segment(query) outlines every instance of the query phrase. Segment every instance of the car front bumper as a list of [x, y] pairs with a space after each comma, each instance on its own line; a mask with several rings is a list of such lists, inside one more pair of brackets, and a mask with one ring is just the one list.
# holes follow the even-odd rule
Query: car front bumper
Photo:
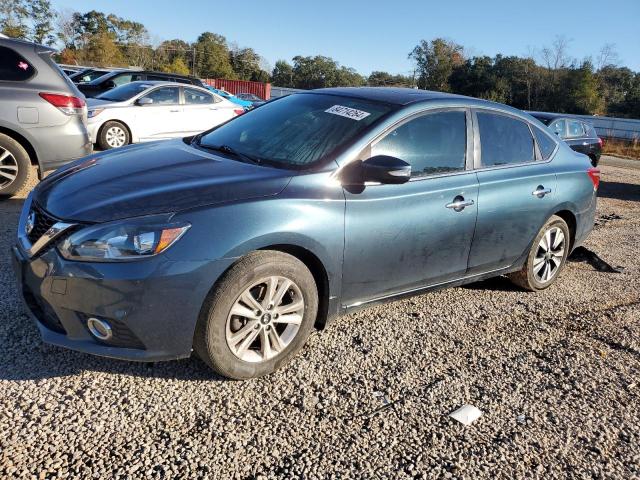
[[[15, 244], [12, 248], [13, 265], [24, 302], [38, 327], [44, 342], [74, 350], [107, 357], [141, 361], [156, 361], [182, 358], [190, 356], [195, 328], [202, 304], [215, 281], [232, 263], [232, 259], [187, 262], [170, 260], [162, 255], [139, 261], [115, 263], [97, 263], [70, 261], [63, 258], [54, 246], [31, 259], [21, 246]], [[94, 338], [87, 327], [87, 320], [92, 317], [108, 322], [113, 329], [113, 338], [106, 343]]]

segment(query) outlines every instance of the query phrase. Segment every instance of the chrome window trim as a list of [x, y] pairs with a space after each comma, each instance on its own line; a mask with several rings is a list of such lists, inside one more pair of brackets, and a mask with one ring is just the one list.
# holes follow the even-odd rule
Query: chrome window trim
[[[487, 171], [499, 169], [519, 167], [531, 165], [537, 165], [550, 163], [553, 159], [559, 148], [559, 142], [555, 139], [556, 146], [554, 150], [547, 160], [543, 160], [542, 155], [538, 156], [538, 147], [536, 138], [532, 128], [538, 128], [526, 119], [516, 114], [495, 108], [477, 106], [473, 106], [472, 112], [474, 123], [474, 137], [476, 152], [474, 166], [474, 171]], [[481, 161], [481, 141], [477, 116], [478, 111], [493, 113], [493, 114], [506, 116], [525, 123], [529, 128], [534, 144], [534, 153], [537, 158], [533, 161], [522, 162], [505, 165], [487, 166], [482, 166]], [[549, 135], [541, 129], [538, 129], [545, 134]]]
[[[411, 177], [407, 183], [451, 176], [467, 174], [473, 171], [474, 157], [475, 153], [473, 149], [473, 130], [471, 120], [471, 113], [469, 108], [465, 106], [453, 106], [449, 107], [434, 107], [422, 109], [400, 119], [386, 128], [386, 129], [369, 142], [354, 159], [346, 163], [335, 172], [337, 176], [341, 170], [354, 161], [361, 160], [363, 161], [371, 157], [371, 148], [387, 136], [390, 132], [415, 119], [425, 115], [453, 111], [460, 111], [465, 113], [466, 142], [465, 159], [465, 166], [463, 170], [459, 170], [448, 172], [438, 173], [417, 177]], [[367, 186], [381, 186], [384, 184], [367, 182]]]

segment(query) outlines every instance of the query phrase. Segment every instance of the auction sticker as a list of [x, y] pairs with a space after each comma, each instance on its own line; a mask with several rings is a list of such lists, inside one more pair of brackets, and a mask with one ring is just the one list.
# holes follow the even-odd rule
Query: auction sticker
[[327, 113], [333, 114], [352, 119], [358, 121], [363, 119], [370, 115], [370, 113], [352, 108], [340, 105], [335, 105], [324, 111]]

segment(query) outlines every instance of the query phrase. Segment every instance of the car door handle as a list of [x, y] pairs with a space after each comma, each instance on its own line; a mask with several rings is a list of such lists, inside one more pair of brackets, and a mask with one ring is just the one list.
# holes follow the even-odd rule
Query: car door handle
[[173, 110], [169, 110], [169, 112], [173, 113], [180, 112], [180, 110], [178, 109], [171, 109]]
[[474, 200], [466, 200], [461, 196], [456, 196], [452, 202], [445, 205], [446, 208], [452, 209], [457, 212], [461, 212], [466, 207], [474, 205]]
[[538, 198], [542, 198], [547, 194], [551, 193], [552, 190], [549, 188], [544, 188], [544, 186], [540, 185], [532, 192], [532, 196], [537, 196]]

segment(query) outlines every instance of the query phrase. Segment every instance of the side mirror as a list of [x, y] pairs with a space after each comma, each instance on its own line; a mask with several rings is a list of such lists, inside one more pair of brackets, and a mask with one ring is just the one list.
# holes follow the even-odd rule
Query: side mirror
[[362, 182], [377, 182], [383, 184], [402, 184], [408, 182], [411, 176], [411, 165], [404, 161], [395, 157], [384, 155], [379, 155], [370, 158], [361, 163]]
[[153, 98], [143, 97], [136, 101], [136, 105], [142, 106], [149, 105], [153, 104]]

